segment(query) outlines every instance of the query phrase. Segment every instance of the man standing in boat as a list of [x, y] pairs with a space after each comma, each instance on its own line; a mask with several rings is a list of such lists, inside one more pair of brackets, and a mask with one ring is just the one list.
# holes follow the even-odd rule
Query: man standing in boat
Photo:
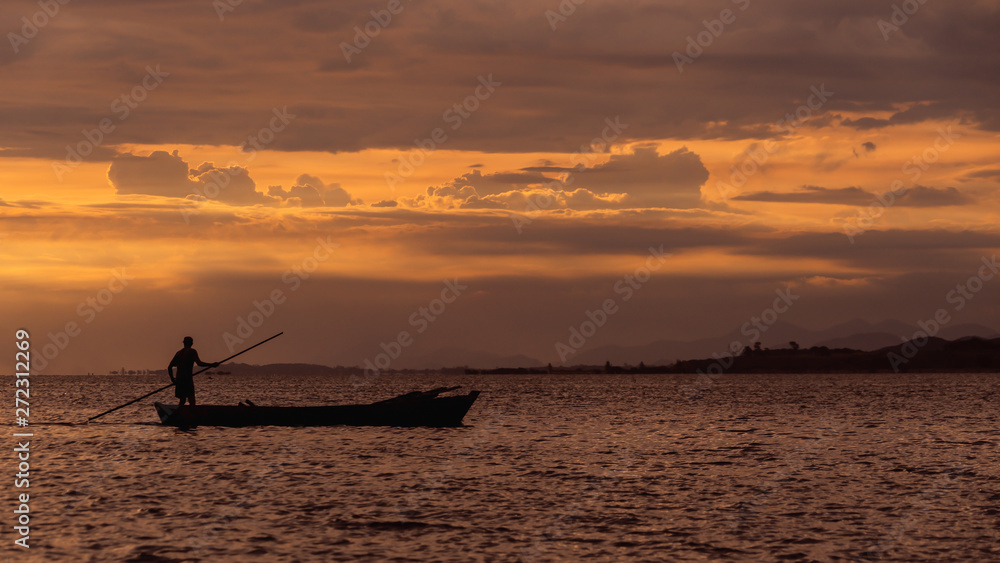
[[[192, 348], [193, 338], [187, 335], [183, 340], [184, 347], [176, 353], [168, 366], [168, 374], [175, 385], [175, 395], [179, 400], [178, 407], [184, 405], [186, 398], [192, 407], [196, 405], [193, 377], [193, 370], [194, 364], [204, 367], [218, 367], [219, 363], [210, 363], [204, 362], [200, 359], [196, 350]], [[175, 366], [178, 370], [175, 378], [173, 370]]]

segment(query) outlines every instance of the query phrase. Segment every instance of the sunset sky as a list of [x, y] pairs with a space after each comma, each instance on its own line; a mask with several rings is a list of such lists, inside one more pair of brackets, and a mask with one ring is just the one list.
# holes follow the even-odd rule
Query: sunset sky
[[[414, 342], [401, 353], [414, 357], [447, 347], [561, 362], [555, 347], [610, 298], [617, 308], [584, 347], [706, 337], [729, 333], [771, 306], [779, 289], [799, 296], [780, 320], [816, 330], [854, 319], [916, 323], [946, 307], [955, 320], [1000, 329], [1000, 280], [984, 280], [959, 311], [946, 298], [1000, 250], [1000, 0], [894, 2], [890, 0], [438, 1], [103, 0], [42, 3], [18, 0], [0, 4], [0, 26], [7, 40], [0, 50], [0, 289], [3, 333], [13, 344], [15, 328], [30, 329], [37, 354], [53, 339], [64, 345], [40, 373], [103, 373], [116, 368], [163, 368], [187, 334], [206, 360], [229, 356], [241, 321], [258, 309], [269, 312], [245, 339], [246, 346], [282, 330], [286, 335], [240, 360], [360, 365], [406, 330]], [[421, 312], [445, 292], [436, 314]], [[67, 323], [77, 323], [79, 334], [62, 338]]]

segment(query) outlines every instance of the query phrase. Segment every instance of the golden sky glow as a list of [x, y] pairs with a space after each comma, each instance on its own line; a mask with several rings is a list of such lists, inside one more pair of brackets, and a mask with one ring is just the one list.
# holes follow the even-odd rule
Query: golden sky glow
[[[424, 334], [409, 363], [448, 346], [552, 361], [554, 344], [588, 310], [615, 296], [615, 285], [662, 245], [670, 257], [591, 345], [621, 345], [722, 336], [767, 304], [776, 288], [793, 287], [805, 295], [781, 321], [814, 330], [853, 320], [913, 322], [934, 312], [950, 288], [966, 279], [999, 247], [1000, 117], [995, 101], [997, 2], [928, 3], [899, 31], [885, 39], [876, 22], [892, 12], [889, 0], [853, 5], [823, 0], [804, 13], [792, 2], [752, 5], [680, 73], [674, 54], [730, 1], [617, 2], [590, 0], [552, 30], [544, 3], [513, 1], [489, 6], [443, 1], [410, 5], [350, 61], [342, 52], [372, 8], [366, 4], [246, 2], [220, 19], [207, 2], [181, 1], [141, 7], [106, 1], [66, 5], [33, 39], [4, 46], [0, 150], [0, 287], [5, 328], [29, 328], [41, 338], [71, 322], [84, 322], [84, 334], [52, 359], [46, 373], [103, 371], [113, 366], [159, 367], [184, 334], [194, 332], [206, 357], [225, 354], [224, 334], [276, 288], [289, 297], [259, 331], [298, 334], [286, 350], [271, 350], [252, 360], [358, 365], [403, 327], [412, 311], [435, 297], [446, 279], [460, 279], [472, 288]], [[998, 291], [988, 283], [981, 296], [957, 321], [1000, 329]], [[93, 318], [80, 311], [122, 271], [135, 278]], [[0, 21], [11, 33], [38, 5], [19, 1], [0, 7]]]

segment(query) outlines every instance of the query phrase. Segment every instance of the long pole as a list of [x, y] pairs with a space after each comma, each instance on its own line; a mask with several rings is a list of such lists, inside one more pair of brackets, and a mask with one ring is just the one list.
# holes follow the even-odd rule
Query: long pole
[[[94, 416], [89, 418], [87, 422], [91, 421], [129, 405], [151, 396], [175, 385], [175, 383], [171, 383], [147, 394]], [[256, 344], [223, 360], [216, 363], [222, 364], [246, 352], [271, 340], [283, 334], [283, 331]], [[192, 374], [192, 377], [212, 368], [214, 366], [209, 366]]]

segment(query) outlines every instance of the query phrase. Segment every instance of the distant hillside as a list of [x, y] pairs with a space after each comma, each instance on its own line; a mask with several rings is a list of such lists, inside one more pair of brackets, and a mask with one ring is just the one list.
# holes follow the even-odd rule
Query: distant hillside
[[835, 349], [846, 348], [867, 351], [875, 350], [896, 345], [900, 342], [900, 337], [894, 334], [888, 333], [864, 333], [822, 341], [816, 345]]
[[[567, 364], [603, 365], [607, 360], [614, 364], [637, 364], [644, 361], [647, 365], [667, 365], [679, 360], [688, 360], [726, 354], [734, 341], [746, 346], [754, 345], [753, 335], [766, 348], [783, 348], [788, 346], [790, 341], [796, 341], [802, 349], [820, 345], [829, 348], [847, 348], [869, 351], [895, 345], [912, 336], [918, 329], [916, 325], [890, 320], [874, 323], [862, 320], [854, 320], [821, 330], [811, 330], [780, 321], [760, 332], [750, 327], [746, 334], [741, 330], [737, 329], [720, 336], [689, 341], [659, 340], [644, 344], [628, 345], [614, 345], [586, 348], [568, 358]], [[990, 328], [974, 324], [962, 324], [944, 327], [938, 337], [952, 340], [968, 336], [987, 338], [1000, 338], [1000, 332]]]
[[[833, 348], [851, 348], [861, 350], [875, 350], [896, 345], [905, 339], [912, 338], [915, 331], [914, 327], [905, 325], [897, 328], [893, 333], [888, 331], [858, 334], [816, 342], [815, 345]], [[948, 340], [955, 340], [967, 337], [977, 337], [987, 339], [1000, 337], [1000, 333], [990, 328], [975, 324], [962, 324], [943, 327], [937, 337]], [[876, 326], [880, 328], [887, 328], [884, 323]]]
[[711, 373], [721, 367], [724, 373], [848, 373], [907, 372], [1000, 372], [1000, 338], [986, 340], [975, 336], [952, 341], [932, 337], [921, 343], [915, 341], [902, 343], [872, 351], [841, 348], [814, 347], [807, 349], [793, 349], [753, 350], [746, 354], [724, 360], [706, 359], [685, 361], [657, 370], [666, 373]]

